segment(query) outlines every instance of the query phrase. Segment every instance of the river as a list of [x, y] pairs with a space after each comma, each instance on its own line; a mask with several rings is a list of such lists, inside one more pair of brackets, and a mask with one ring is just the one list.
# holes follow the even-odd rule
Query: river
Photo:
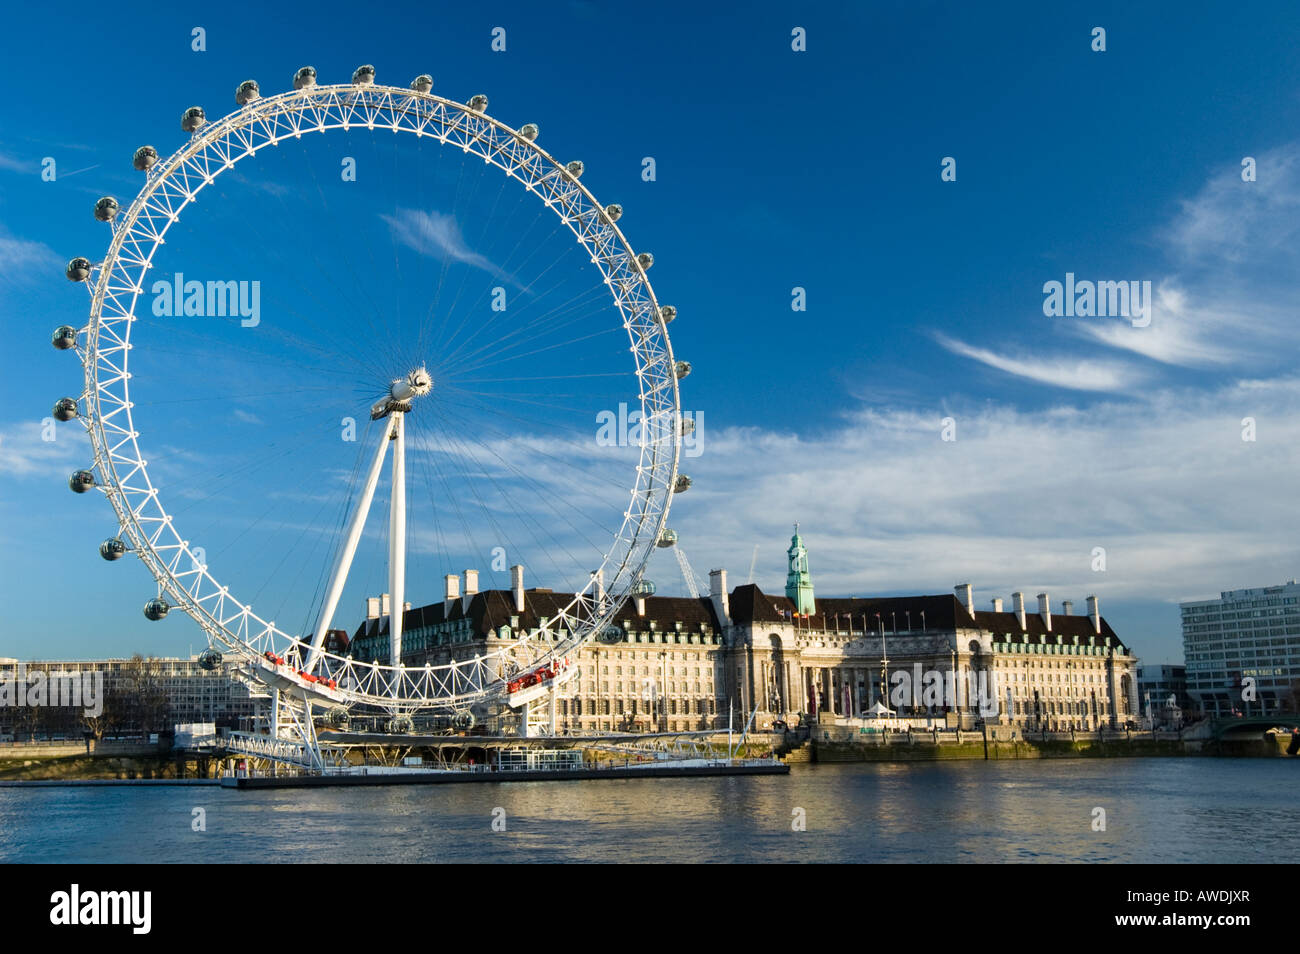
[[0, 788], [0, 861], [9, 862], [670, 862], [1209, 862], [1288, 861], [1300, 856], [1296, 779], [1300, 760], [1190, 757], [794, 765], [789, 776], [244, 791], [206, 786]]

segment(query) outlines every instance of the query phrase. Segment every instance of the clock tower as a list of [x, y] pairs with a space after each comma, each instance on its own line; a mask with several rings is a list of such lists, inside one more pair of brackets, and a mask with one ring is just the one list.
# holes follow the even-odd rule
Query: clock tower
[[813, 586], [809, 570], [808, 553], [798, 532], [798, 524], [795, 524], [795, 530], [788, 552], [788, 573], [785, 594], [795, 605], [795, 612], [801, 615], [809, 615], [815, 612]]

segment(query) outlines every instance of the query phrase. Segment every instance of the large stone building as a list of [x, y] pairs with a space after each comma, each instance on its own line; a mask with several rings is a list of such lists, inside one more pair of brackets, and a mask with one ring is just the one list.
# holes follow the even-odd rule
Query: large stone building
[[[995, 598], [990, 611], [976, 610], [971, 585], [958, 585], [952, 595], [815, 599], [806, 549], [797, 529], [789, 549], [786, 593], [774, 597], [753, 584], [728, 589], [726, 570], [713, 570], [709, 596], [697, 599], [634, 596], [619, 610], [609, 640], [591, 642], [576, 653], [577, 675], [561, 688], [556, 706], [558, 728], [573, 731], [725, 728], [733, 715], [738, 728], [754, 713], [760, 728], [805, 717], [892, 718], [969, 726], [982, 718], [1033, 730], [1120, 726], [1138, 717], [1136, 658], [1100, 615], [1097, 599], [1089, 596], [1086, 615], [1073, 615], [1070, 601], [1054, 614], [1047, 594], [1038, 594], [1038, 612], [1027, 612], [1022, 593], [1014, 593], [1010, 612]], [[444, 601], [405, 611], [402, 660], [409, 666], [438, 665], [507, 647], [525, 633], [540, 639], [572, 595], [523, 586], [523, 568], [514, 567], [511, 590], [478, 591], [476, 570], [447, 578]], [[387, 604], [375, 597], [351, 644], [354, 656], [365, 661], [388, 658]]]

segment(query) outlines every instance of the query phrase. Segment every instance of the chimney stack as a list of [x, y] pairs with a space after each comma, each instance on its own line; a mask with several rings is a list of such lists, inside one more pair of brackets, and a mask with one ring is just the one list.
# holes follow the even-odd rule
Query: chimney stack
[[1038, 594], [1039, 613], [1043, 620], [1046, 629], [1050, 633], [1052, 628], [1051, 623], [1050, 601], [1047, 592]]
[[510, 570], [511, 574], [511, 586], [515, 612], [521, 615], [525, 609], [525, 605], [523, 579], [523, 566], [518, 564], [512, 566]]
[[381, 602], [379, 597], [371, 597], [366, 599], [366, 619], [378, 619], [381, 615]]
[[637, 592], [634, 597], [635, 604], [637, 615], [640, 617], [644, 617], [646, 612], [646, 598], [643, 592]]
[[725, 627], [732, 625], [729, 610], [729, 595], [727, 591], [727, 570], [719, 568], [710, 571], [710, 599], [713, 605], [714, 611], [718, 618], [720, 626]]
[[1024, 600], [1024, 596], [1022, 592], [1017, 591], [1012, 594], [1013, 608], [1018, 620], [1021, 631], [1027, 630]]
[[1064, 616], [1070, 616], [1072, 613], [1073, 602], [1069, 600], [1064, 600], [1062, 604]]
[[386, 617], [390, 615], [391, 609], [391, 603], [390, 594], [384, 593], [380, 596], [381, 615]]
[[965, 583], [956, 585], [955, 590], [957, 597], [966, 609], [969, 614], [974, 617], [975, 610], [973, 598], [973, 589], [971, 583]]
[[1003, 612], [1003, 602], [1002, 598], [992, 598], [991, 603], [993, 608], [992, 612], [999, 613]]
[[1101, 634], [1101, 619], [1099, 613], [1099, 606], [1098, 599], [1094, 594], [1087, 597], [1088, 616], [1092, 622], [1094, 630], [1097, 634]]
[[464, 572], [464, 594], [461, 599], [462, 612], [467, 612], [473, 596], [478, 593], [478, 571], [475, 569], [466, 569]]
[[591, 576], [594, 582], [591, 590], [593, 599], [599, 604], [603, 604], [605, 600], [605, 593], [603, 568], [591, 571]]
[[444, 620], [450, 618], [453, 604], [459, 599], [460, 591], [460, 577], [454, 574], [446, 574], [445, 582]]

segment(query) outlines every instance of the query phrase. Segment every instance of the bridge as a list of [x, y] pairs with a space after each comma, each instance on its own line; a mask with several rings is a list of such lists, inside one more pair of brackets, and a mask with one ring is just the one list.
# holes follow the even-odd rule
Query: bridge
[[1232, 718], [1217, 717], [1212, 720], [1211, 734], [1213, 738], [1218, 739], [1246, 736], [1257, 737], [1271, 729], [1278, 728], [1285, 729], [1288, 733], [1295, 728], [1300, 728], [1300, 714], [1280, 714], [1267, 716], [1251, 716]]

